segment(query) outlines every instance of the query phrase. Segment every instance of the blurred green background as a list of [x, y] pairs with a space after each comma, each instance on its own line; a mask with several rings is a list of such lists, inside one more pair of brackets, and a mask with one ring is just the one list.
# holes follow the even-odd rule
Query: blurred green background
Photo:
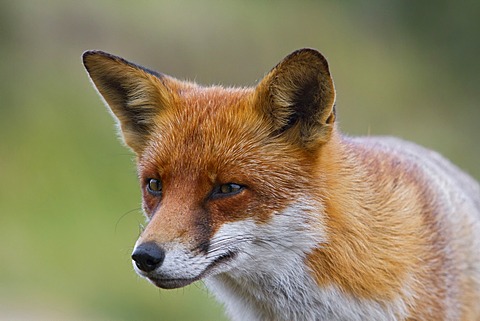
[[286, 54], [301, 47], [316, 47], [328, 57], [338, 92], [337, 109], [342, 131], [352, 135], [396, 135], [438, 150], [475, 177], [480, 179], [480, 89], [480, 1], [378, 1], [361, 2], [307, 1], [128, 1], [0, 0], [0, 320], [224, 320], [223, 312], [199, 282], [184, 289], [166, 291], [157, 289], [135, 275], [131, 267], [130, 254], [143, 220], [140, 210], [140, 197], [132, 154], [117, 141], [113, 121], [89, 82], [80, 60], [81, 53], [88, 49], [99, 49], [116, 54], [161, 72], [206, 84], [253, 85]]

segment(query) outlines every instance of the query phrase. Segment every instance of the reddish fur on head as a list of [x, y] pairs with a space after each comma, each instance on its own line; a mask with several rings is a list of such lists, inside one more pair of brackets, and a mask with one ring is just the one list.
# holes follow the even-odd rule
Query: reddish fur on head
[[[118, 120], [125, 143], [137, 154], [140, 179], [143, 185], [147, 178], [158, 178], [162, 180], [164, 192], [161, 202], [143, 189], [145, 210], [151, 221], [142, 237], [162, 242], [183, 238], [205, 242], [225, 222], [253, 217], [259, 221], [268, 221], [269, 216], [285, 208], [291, 200], [299, 196], [304, 189], [315, 188], [310, 176], [316, 162], [316, 150], [331, 137], [333, 129], [335, 95], [326, 60], [315, 50], [302, 50], [291, 54], [266, 75], [256, 88], [230, 89], [219, 87], [203, 87], [153, 72], [106, 53], [95, 51], [84, 54], [84, 61], [92, 80]], [[232, 182], [249, 187], [234, 200], [228, 198], [210, 199], [209, 195], [215, 186]]]

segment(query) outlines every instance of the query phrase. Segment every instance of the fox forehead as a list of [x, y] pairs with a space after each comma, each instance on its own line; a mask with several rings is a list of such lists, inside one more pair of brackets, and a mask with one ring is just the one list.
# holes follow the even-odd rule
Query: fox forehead
[[[250, 96], [248, 90], [228, 90], [220, 88], [204, 88], [197, 86], [194, 88], [181, 89], [171, 93], [172, 97], [166, 105], [161, 107], [161, 111], [156, 115], [152, 117], [155, 124], [152, 129], [148, 138], [155, 147], [159, 147], [157, 143], [167, 146], [171, 140], [175, 141], [175, 144], [184, 143], [190, 146], [192, 141], [196, 141], [196, 145], [201, 143], [204, 145], [214, 140], [220, 139], [222, 134], [225, 135], [231, 131], [239, 131], [239, 129], [248, 129], [248, 120], [254, 118], [254, 111], [250, 106]], [[204, 139], [204, 143], [200, 142]]]
[[162, 175], [194, 177], [197, 172], [209, 173], [213, 181], [218, 173], [233, 174], [243, 167], [248, 167], [253, 160], [261, 155], [268, 159], [268, 149], [269, 141], [275, 140], [272, 136], [268, 125], [253, 107], [253, 91], [249, 89], [226, 89], [219, 87], [201, 87], [192, 85], [191, 87], [181, 88], [172, 93], [173, 97], [168, 106], [163, 106], [163, 110], [155, 116], [151, 132], [145, 136], [146, 142], [144, 151], [139, 157], [139, 170], [154, 171]]

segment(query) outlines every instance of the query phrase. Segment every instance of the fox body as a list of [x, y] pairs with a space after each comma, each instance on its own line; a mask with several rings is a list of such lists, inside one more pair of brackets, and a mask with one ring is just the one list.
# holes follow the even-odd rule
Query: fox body
[[235, 320], [480, 320], [480, 189], [478, 183], [436, 153], [398, 139], [382, 137], [349, 138], [341, 134], [335, 122], [335, 90], [326, 60], [318, 51], [303, 48], [289, 55], [275, 67], [253, 88], [204, 87], [149, 70], [104, 52], [88, 51], [83, 56], [85, 66], [94, 84], [117, 120], [125, 143], [135, 152], [147, 224], [137, 242], [132, 256], [136, 272], [160, 288], [178, 288], [202, 279]]

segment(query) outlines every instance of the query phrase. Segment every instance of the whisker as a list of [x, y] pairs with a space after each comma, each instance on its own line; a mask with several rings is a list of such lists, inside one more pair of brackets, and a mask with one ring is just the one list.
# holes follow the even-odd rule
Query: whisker
[[128, 215], [132, 213], [137, 211], [141, 211], [141, 208], [135, 208], [133, 209], [128, 211], [121, 215], [117, 221], [115, 225], [114, 231], [116, 234], [118, 226], [122, 219], [123, 219]]
[[140, 237], [140, 236], [143, 232], [145, 230], [145, 226], [141, 223], [140, 222], [138, 227], [139, 229], [137, 238]]
[[254, 237], [253, 235], [241, 235], [243, 236], [231, 237], [226, 237], [216, 240], [210, 244], [210, 250], [208, 254], [210, 256], [215, 256], [224, 253], [226, 250], [234, 248], [242, 253], [253, 257], [251, 254], [245, 251], [241, 251], [241, 244], [247, 242], [251, 242], [256, 246], [265, 248], [267, 251], [271, 252], [271, 250], [278, 250], [279, 247], [284, 250], [298, 255], [301, 251], [293, 246], [285, 245], [281, 241], [274, 238], [273, 237], [265, 238]]

